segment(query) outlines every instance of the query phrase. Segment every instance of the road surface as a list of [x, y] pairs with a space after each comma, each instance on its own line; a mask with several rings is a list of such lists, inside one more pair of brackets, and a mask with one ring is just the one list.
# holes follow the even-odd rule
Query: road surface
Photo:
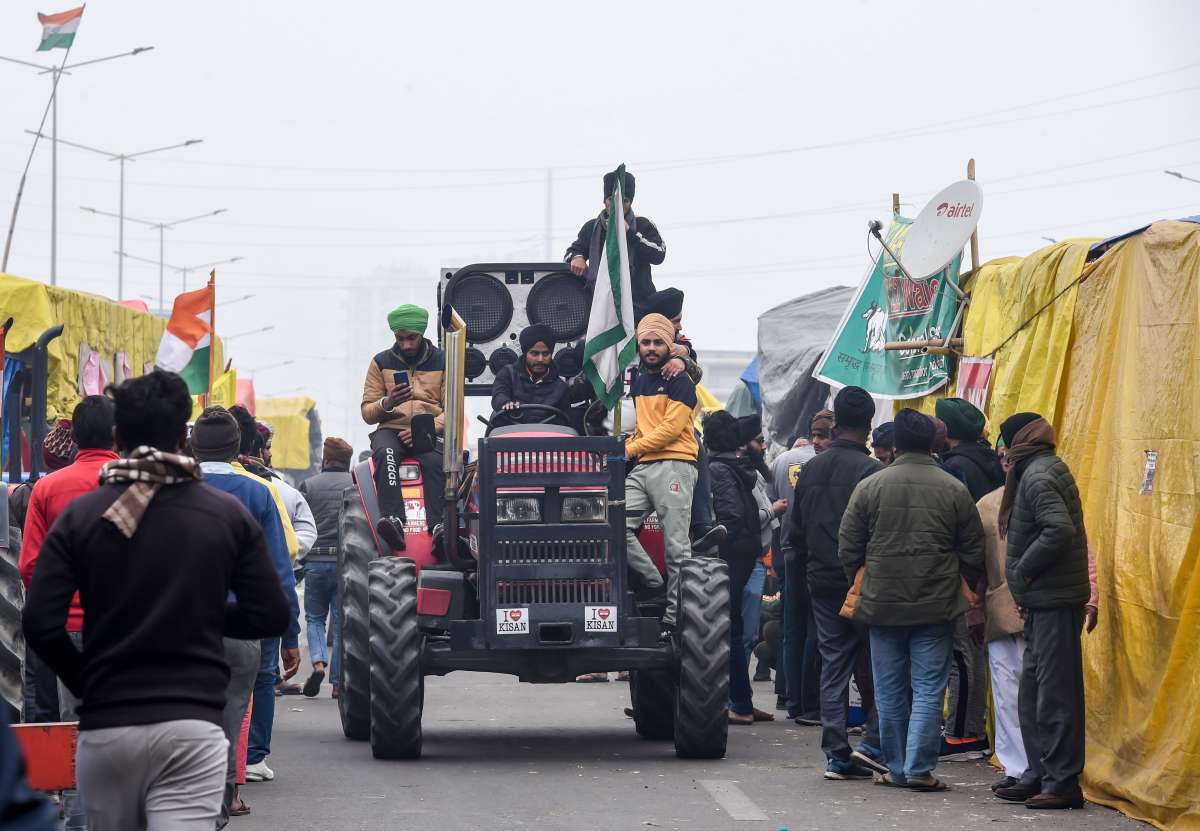
[[[1038, 813], [993, 798], [987, 786], [998, 776], [984, 763], [947, 763], [937, 769], [953, 790], [939, 794], [919, 794], [876, 787], [870, 782], [825, 782], [818, 728], [801, 728], [787, 720], [747, 727], [731, 727], [728, 757], [715, 763], [677, 760], [671, 744], [640, 740], [622, 710], [629, 703], [626, 683], [550, 685], [520, 684], [508, 677], [460, 673], [427, 680], [423, 759], [414, 762], [374, 761], [367, 743], [351, 742], [342, 737], [335, 704], [326, 685], [320, 698], [279, 698], [270, 764], [277, 780], [247, 785], [242, 792], [253, 813], [230, 823], [234, 831], [401, 829], [408, 831], [458, 831], [462, 829], [598, 829], [605, 831], [644, 829], [832, 829], [995, 829], [997, 821], [1023, 827], [1136, 831], [1146, 827], [1106, 808], [1090, 805], [1085, 811]], [[768, 684], [756, 684], [756, 703], [765, 707], [775, 702]]]

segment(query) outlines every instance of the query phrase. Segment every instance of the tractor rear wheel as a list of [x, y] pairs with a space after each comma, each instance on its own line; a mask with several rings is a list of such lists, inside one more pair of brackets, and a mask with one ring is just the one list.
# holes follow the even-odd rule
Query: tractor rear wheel
[[636, 670], [630, 672], [630, 692], [636, 732], [643, 738], [651, 740], [671, 740], [674, 735], [675, 683], [670, 670]]
[[4, 706], [10, 723], [20, 723], [22, 719], [24, 691], [23, 678], [23, 666], [25, 651], [21, 620], [24, 597], [24, 590], [18, 567], [18, 559], [21, 542], [21, 533], [18, 529], [9, 527], [9, 547], [0, 549], [0, 706]]
[[679, 663], [675, 702], [674, 737], [677, 756], [682, 758], [713, 759], [725, 757], [727, 747], [730, 637], [728, 568], [723, 561], [707, 558], [687, 558], [680, 566], [678, 580], [676, 641]]
[[422, 744], [423, 676], [421, 669], [422, 635], [419, 628], [417, 606], [417, 572], [413, 562], [403, 558], [386, 557], [372, 561], [369, 566], [370, 716], [370, 738], [373, 755], [381, 759], [415, 759], [420, 757]]
[[339, 677], [335, 680], [339, 687], [338, 707], [344, 735], [351, 740], [367, 740], [370, 734], [370, 664], [368, 638], [368, 564], [377, 557], [376, 545], [356, 487], [345, 489], [339, 521], [338, 578], [337, 600], [340, 611]]

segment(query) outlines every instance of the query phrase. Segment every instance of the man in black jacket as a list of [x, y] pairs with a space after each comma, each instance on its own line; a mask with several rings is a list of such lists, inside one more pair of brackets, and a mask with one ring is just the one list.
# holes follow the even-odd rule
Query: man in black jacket
[[[204, 484], [196, 461], [180, 455], [192, 406], [186, 383], [177, 375], [157, 371], [109, 389], [115, 401], [115, 439], [126, 458], [112, 462], [103, 470], [101, 487], [74, 500], [59, 517], [41, 549], [22, 616], [27, 643], [43, 657], [71, 692], [82, 699], [76, 759], [77, 777], [92, 831], [115, 831], [143, 827], [149, 814], [155, 827], [216, 827], [227, 768], [227, 742], [221, 726], [229, 673], [221, 636], [250, 639], [280, 636], [288, 626], [288, 606], [258, 525], [237, 500]], [[64, 629], [71, 598], [77, 590], [87, 607], [81, 654]]]
[[[303, 694], [311, 698], [318, 695], [328, 667], [333, 681], [333, 698], [339, 697], [338, 674], [338, 659], [340, 643], [340, 623], [337, 596], [337, 566], [340, 516], [344, 490], [354, 486], [349, 468], [353, 453], [351, 445], [337, 436], [324, 439], [321, 472], [302, 482], [299, 489], [312, 512], [317, 528], [317, 540], [303, 559], [304, 603], [308, 642], [313, 670], [303, 686]], [[327, 616], [333, 635], [331, 662], [327, 657], [326, 620]]]
[[[522, 329], [519, 338], [523, 359], [506, 366], [498, 373], [492, 387], [492, 409], [494, 413], [506, 413], [510, 423], [522, 423], [521, 405], [541, 405], [553, 407], [566, 413], [569, 405], [570, 388], [556, 373], [553, 363], [554, 333], [547, 325], [535, 324]], [[536, 411], [530, 417], [531, 422], [541, 422], [550, 415], [544, 411]]]
[[1083, 808], [1083, 797], [1078, 782], [1085, 758], [1085, 709], [1082, 663], [1081, 637], [1089, 591], [1087, 544], [1080, 494], [1066, 463], [1055, 454], [1055, 435], [1049, 423], [1037, 413], [1019, 413], [1004, 421], [1000, 427], [1011, 463], [999, 511], [999, 532], [1007, 544], [1006, 579], [1014, 600], [1024, 612], [1025, 649], [1018, 701], [1019, 718], [1029, 766], [1017, 784], [995, 791], [998, 797], [1037, 809]]
[[869, 672], [857, 672], [858, 685], [867, 714], [867, 732], [857, 750], [851, 751], [847, 736], [846, 711], [850, 678], [861, 658], [869, 652], [867, 630], [839, 616], [850, 585], [838, 556], [838, 537], [841, 521], [856, 485], [884, 467], [869, 455], [866, 444], [875, 410], [874, 403], [866, 390], [853, 386], [843, 388], [834, 400], [834, 426], [837, 437], [826, 450], [804, 465], [797, 480], [792, 507], [791, 543], [796, 568], [806, 569], [821, 659], [821, 697], [822, 747], [827, 757], [826, 780], [870, 779], [873, 772], [886, 773], [879, 736]]
[[942, 450], [939, 455], [941, 464], [963, 482], [976, 502], [1003, 484], [1004, 476], [996, 453], [982, 437], [986, 421], [984, 414], [968, 401], [960, 398], [947, 398], [938, 400], [935, 407], [937, 417], [946, 425], [948, 449]]
[[[626, 171], [624, 185], [624, 201], [622, 213], [630, 259], [630, 273], [635, 319], [639, 319], [647, 312], [645, 305], [655, 290], [651, 272], [652, 265], [661, 265], [665, 258], [665, 246], [655, 224], [649, 219], [635, 215], [632, 210], [635, 187], [635, 176]], [[574, 275], [586, 278], [589, 291], [594, 284], [601, 257], [601, 248], [606, 238], [607, 224], [614, 211], [610, 198], [615, 185], [615, 171], [605, 174], [603, 182], [604, 208], [598, 217], [589, 220], [582, 226], [576, 239], [568, 248], [564, 257]]]

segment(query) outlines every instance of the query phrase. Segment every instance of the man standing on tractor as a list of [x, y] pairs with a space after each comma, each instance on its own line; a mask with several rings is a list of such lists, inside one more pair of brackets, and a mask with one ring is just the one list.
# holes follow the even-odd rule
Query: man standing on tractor
[[[655, 292], [650, 266], [662, 264], [665, 259], [665, 246], [657, 228], [651, 220], [635, 215], [631, 209], [635, 190], [635, 177], [627, 171], [624, 180], [623, 216], [630, 259], [630, 273], [635, 319], [640, 318], [646, 311], [646, 303]], [[600, 253], [607, 235], [607, 224], [613, 212], [610, 202], [615, 183], [615, 171], [603, 175], [604, 207], [599, 216], [584, 223], [575, 241], [568, 247], [564, 259], [574, 276], [586, 278], [590, 296], [601, 258]]]
[[415, 456], [420, 466], [423, 480], [427, 525], [432, 532], [442, 521], [444, 497], [444, 475], [441, 455], [435, 448], [436, 435], [443, 431], [445, 391], [445, 355], [424, 336], [430, 315], [426, 309], [407, 303], [388, 314], [388, 322], [395, 338], [394, 344], [374, 357], [367, 371], [360, 412], [366, 423], [380, 425], [370, 436], [374, 465], [374, 479], [381, 515], [375, 530], [393, 550], [404, 550], [405, 506], [400, 475], [400, 461], [407, 455]]
[[636, 533], [649, 513], [656, 512], [662, 529], [668, 571], [666, 612], [663, 619], [664, 627], [673, 628], [675, 619], [675, 585], [680, 564], [692, 552], [689, 534], [693, 491], [696, 485], [698, 448], [693, 423], [693, 411], [697, 403], [695, 385], [685, 371], [668, 377], [663, 372], [676, 333], [671, 321], [659, 314], [648, 314], [639, 322], [636, 334], [641, 365], [630, 391], [637, 417], [635, 433], [626, 444], [626, 458], [635, 465], [626, 480], [626, 542], [628, 559], [638, 590], [660, 593], [664, 587], [661, 575], [639, 541]]

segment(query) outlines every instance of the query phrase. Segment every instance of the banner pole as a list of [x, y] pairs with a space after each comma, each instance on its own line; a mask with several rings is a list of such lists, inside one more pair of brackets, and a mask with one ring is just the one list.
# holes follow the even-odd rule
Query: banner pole
[[208, 378], [207, 399], [211, 403], [216, 363], [217, 344], [216, 323], [216, 279], [215, 268], [210, 273], [209, 285], [212, 307], [210, 314], [210, 349]]
[[[973, 277], [979, 266], [978, 223], [972, 232], [970, 242], [972, 273]], [[967, 176], [968, 180], [975, 181], [976, 177], [975, 159], [971, 158], [968, 162], [967, 169]]]

